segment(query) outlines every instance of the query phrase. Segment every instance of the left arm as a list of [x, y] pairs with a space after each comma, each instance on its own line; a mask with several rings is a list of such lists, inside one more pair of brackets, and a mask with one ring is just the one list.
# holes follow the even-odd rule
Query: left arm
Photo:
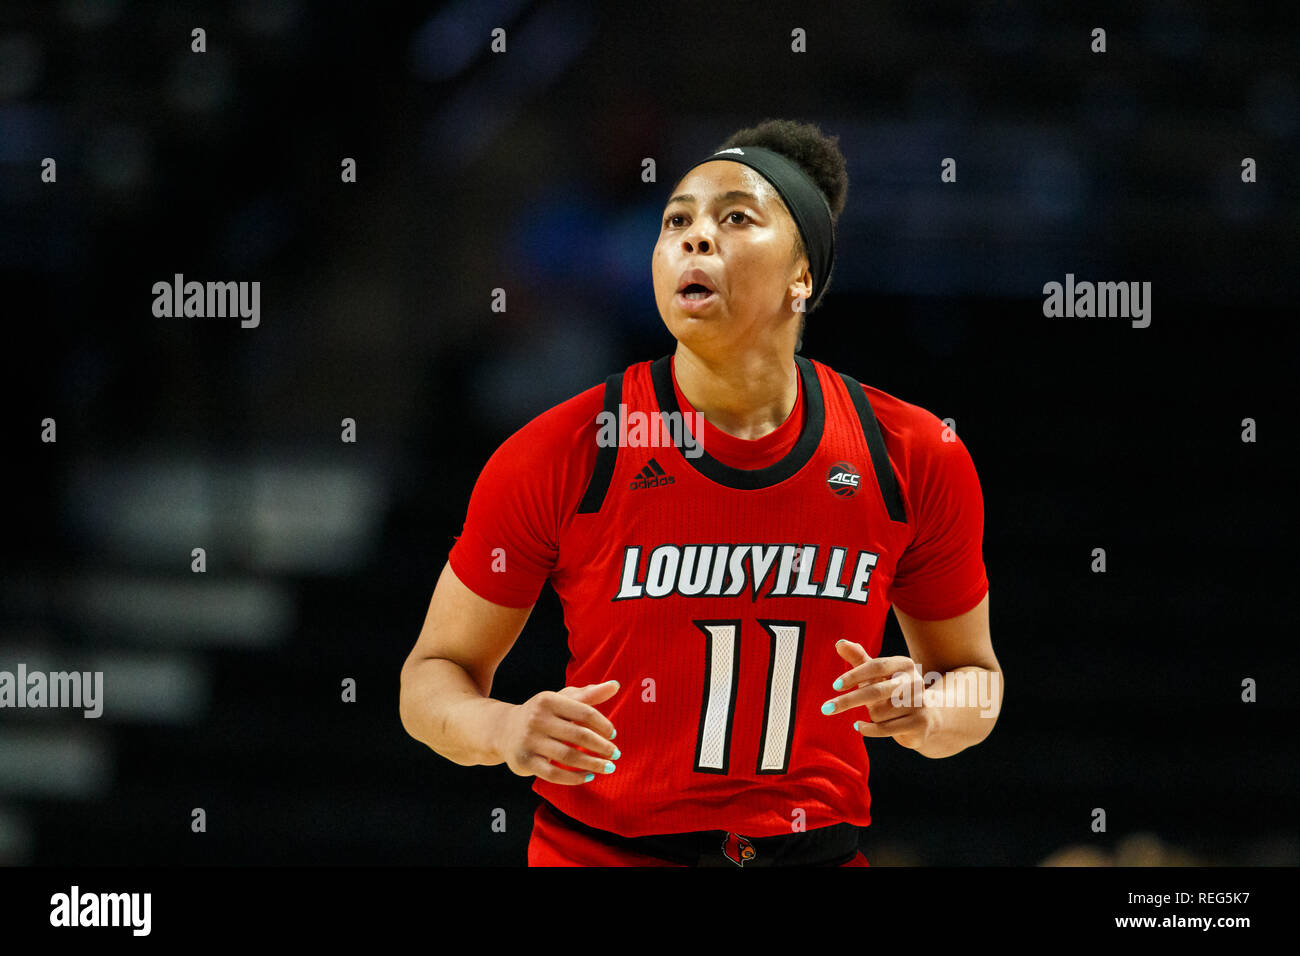
[[865, 706], [872, 720], [855, 723], [855, 729], [869, 737], [893, 736], [900, 744], [931, 758], [951, 756], [987, 738], [1001, 709], [1003, 674], [992, 648], [987, 593], [978, 605], [960, 616], [930, 622], [910, 617], [895, 606], [894, 610], [911, 656], [869, 658], [860, 644], [844, 641], [836, 649], [853, 667], [838, 681], [843, 688], [856, 683], [858, 688], [831, 699], [836, 714], [855, 706]]
[[933, 729], [917, 751], [931, 758], [950, 756], [985, 739], [992, 730], [1001, 708], [1003, 676], [992, 647], [988, 611], [989, 598], [987, 594], [970, 612], [946, 620], [926, 621], [910, 617], [895, 606], [894, 610], [911, 656], [924, 678], [934, 672], [942, 676], [922, 693], [923, 706], [935, 712], [937, 718]]

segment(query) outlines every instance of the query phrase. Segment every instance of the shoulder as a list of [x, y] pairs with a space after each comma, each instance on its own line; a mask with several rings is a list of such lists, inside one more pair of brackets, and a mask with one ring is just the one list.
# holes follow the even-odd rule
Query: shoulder
[[[605, 408], [607, 378], [541, 413], [513, 433], [501, 447], [509, 446], [519, 453], [544, 456], [589, 449], [593, 458], [596, 450], [596, 440], [602, 421], [600, 414]], [[644, 373], [651, 365], [651, 361], [641, 361], [615, 373], [622, 376], [624, 388], [635, 373]]]
[[957, 433], [955, 421], [944, 419], [930, 409], [859, 381], [859, 386], [867, 399], [880, 430], [887, 454], [899, 479], [903, 494], [908, 503], [908, 514], [923, 519], [927, 518], [941, 499], [955, 497], [968, 503], [980, 494], [977, 475], [968, 449]]
[[863, 388], [883, 433], [887, 448], [906, 457], [928, 456], [940, 453], [957, 444], [955, 430], [950, 428], [937, 414], [922, 406], [902, 399], [878, 388], [863, 384]]
[[570, 450], [590, 441], [593, 446], [598, 425], [597, 415], [604, 407], [605, 386], [603, 382], [587, 389], [537, 415], [507, 438], [501, 447], [530, 457], [555, 455], [561, 449]]
[[566, 516], [576, 509], [595, 465], [598, 449], [597, 437], [601, 426], [601, 413], [605, 407], [606, 382], [602, 381], [555, 405], [533, 418], [509, 436], [491, 455], [480, 476], [480, 483], [491, 490], [491, 496], [516, 498], [520, 506], [550, 516], [547, 522], [557, 531]]
[[[896, 464], [922, 456], [942, 455], [945, 449], [959, 444], [954, 429], [949, 427], [939, 416], [923, 406], [907, 401], [881, 389], [864, 383], [856, 376], [846, 373], [855, 380], [865, 396], [878, 423], [888, 452]], [[814, 361], [814, 365], [819, 365], [837, 377], [841, 374], [823, 363]]]

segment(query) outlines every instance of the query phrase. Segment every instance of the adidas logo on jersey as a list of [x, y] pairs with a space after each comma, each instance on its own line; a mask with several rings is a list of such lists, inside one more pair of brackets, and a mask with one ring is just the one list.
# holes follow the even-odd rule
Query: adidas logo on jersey
[[629, 489], [640, 489], [656, 487], [675, 483], [675, 478], [667, 474], [652, 457], [649, 462], [629, 484]]

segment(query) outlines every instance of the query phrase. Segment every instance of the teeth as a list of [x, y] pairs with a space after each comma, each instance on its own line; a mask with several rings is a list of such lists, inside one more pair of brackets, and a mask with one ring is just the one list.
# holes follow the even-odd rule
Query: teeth
[[696, 300], [706, 298], [713, 293], [704, 290], [703, 292], [688, 292], [683, 294], [686, 298]]

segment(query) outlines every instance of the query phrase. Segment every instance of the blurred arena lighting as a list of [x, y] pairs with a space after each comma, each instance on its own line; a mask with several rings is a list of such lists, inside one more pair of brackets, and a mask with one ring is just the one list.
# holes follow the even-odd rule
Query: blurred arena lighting
[[[58, 117], [54, 109], [37, 105], [12, 103], [0, 105], [0, 163], [13, 164], [39, 160], [42, 156], [67, 145], [59, 129]], [[15, 201], [21, 198], [31, 199], [31, 191], [20, 189], [12, 182], [3, 194], [6, 201]], [[0, 182], [9, 182], [9, 177], [4, 177]]]
[[387, 500], [380, 464], [276, 463], [273, 451], [263, 463], [235, 463], [190, 457], [80, 462], [66, 484], [62, 507], [65, 523], [82, 547], [99, 548], [147, 565], [187, 568], [192, 548], [205, 547], [210, 573], [227, 569], [322, 573], [337, 573], [358, 567], [374, 550]]
[[284, 249], [287, 244], [300, 233], [300, 225], [294, 207], [281, 196], [269, 190], [231, 210], [218, 243], [221, 258], [236, 272], [248, 272], [262, 268], [265, 262]]
[[985, 47], [996, 52], [1006, 54], [1019, 54], [1031, 49], [1041, 33], [1038, 21], [1036, 5], [1029, 3], [1004, 2], [992, 4], [980, 4], [975, 15], [974, 34]]
[[83, 669], [104, 674], [104, 719], [115, 721], [133, 721], [147, 723], [190, 723], [207, 710], [211, 694], [211, 683], [207, 670], [192, 659], [170, 654], [144, 654], [113, 651], [91, 657]]
[[1250, 91], [1250, 113], [1254, 126], [1263, 133], [1280, 138], [1289, 138], [1295, 134], [1300, 116], [1300, 99], [1294, 78], [1290, 75], [1279, 71], [1272, 71], [1260, 77]]
[[1278, 834], [1252, 842], [1223, 842], [1211, 849], [1192, 849], [1172, 842], [1150, 831], [1136, 831], [1120, 837], [1113, 846], [1079, 843], [1065, 845], [1040, 861], [1039, 866], [1066, 867], [1176, 867], [1191, 866], [1296, 866], [1300, 859], [1300, 849], [1293, 835]]
[[253, 569], [265, 571], [308, 571], [320, 573], [341, 573], [355, 568], [375, 550], [380, 524], [387, 503], [381, 476], [366, 469], [328, 464], [311, 465], [259, 465], [251, 469], [253, 508], [248, 529]]
[[60, 9], [64, 18], [74, 26], [86, 30], [103, 28], [114, 21], [120, 12], [122, 4], [119, 0], [64, 0]]
[[1132, 79], [1107, 73], [1102, 73], [1083, 78], [1079, 101], [1080, 115], [1095, 133], [1102, 136], [1120, 134], [1130, 135], [1139, 127], [1144, 110]]
[[114, 124], [97, 129], [89, 149], [88, 164], [95, 179], [100, 185], [113, 190], [132, 190], [140, 187], [148, 175], [151, 162], [151, 148], [142, 132], [136, 127], [119, 124]]
[[[981, 158], [978, 170], [968, 169], [960, 191], [936, 188], [937, 168], [930, 159], [942, 155], [954, 131], [946, 120], [842, 122], [836, 128], [849, 154], [849, 171], [855, 197], [838, 226], [845, 257], [859, 263], [859, 268], [836, 275], [835, 288], [843, 292], [856, 291], [910, 296], [1023, 295], [1057, 259], [1056, 246], [1044, 241], [1044, 230], [1073, 236], [1086, 208], [1086, 169], [1066, 151], [1067, 131], [1049, 127], [1001, 127], [992, 120], [977, 136], [972, 148]], [[937, 254], [936, 250], [960, 248], [970, 250], [970, 255]], [[1028, 161], [1009, 143], [1023, 144]]]
[[498, 430], [508, 432], [518, 427], [518, 422], [527, 420], [577, 393], [600, 383], [613, 361], [614, 349], [608, 326], [599, 315], [585, 314], [576, 307], [562, 319], [544, 314], [528, 332], [483, 361], [468, 393], [468, 399], [479, 416]]
[[[439, 82], [453, 78], [467, 68], [472, 61], [487, 53], [491, 30], [497, 27], [508, 28], [524, 4], [523, 0], [461, 0], [447, 6], [424, 22], [412, 38], [409, 55], [412, 73], [419, 79], [430, 82]], [[466, 37], [480, 37], [484, 42], [477, 44], [466, 41]]]
[[0, 100], [20, 99], [29, 95], [34, 91], [40, 79], [44, 60], [43, 50], [38, 40], [29, 33], [13, 33], [0, 36]]
[[658, 217], [662, 209], [662, 197], [654, 196], [612, 211], [604, 226], [604, 233], [595, 245], [599, 258], [596, 270], [601, 281], [608, 283], [610, 294], [617, 297], [611, 307], [612, 320], [631, 328], [659, 330], [662, 320], [653, 306], [647, 307], [647, 296], [653, 292], [650, 262], [659, 230]]
[[243, 23], [253, 33], [268, 37], [287, 32], [301, 21], [301, 5], [295, 0], [245, 0], [239, 11]]
[[1213, 865], [1213, 861], [1207, 860], [1180, 847], [1167, 843], [1154, 833], [1139, 831], [1120, 838], [1113, 848], [1080, 843], [1064, 846], [1041, 861], [1039, 866], [1064, 867], [1152, 867]]
[[[527, 102], [542, 95], [549, 83], [575, 62], [590, 41], [594, 30], [591, 9], [585, 5], [559, 0], [545, 5], [507, 35], [507, 51], [519, 59], [513, 70], [494, 70], [484, 67], [462, 91], [448, 98], [446, 105], [431, 118], [424, 131], [423, 151], [427, 160], [435, 165], [448, 164], [462, 169], [477, 159], [514, 122]], [[486, 47], [490, 38], [485, 32], [482, 44]]]
[[7, 725], [0, 728], [0, 794], [10, 795], [84, 799], [104, 795], [111, 781], [113, 762], [103, 733], [89, 727], [67, 726], [56, 729]]
[[[207, 670], [190, 657], [169, 653], [148, 653], [111, 650], [84, 655], [77, 649], [62, 646], [57, 652], [8, 643], [0, 645], [0, 670], [14, 671], [21, 661], [29, 672], [99, 672], [103, 674], [102, 716], [94, 719], [99, 723], [135, 722], [153, 724], [190, 722], [206, 711], [210, 698], [210, 680]], [[6, 712], [11, 719], [45, 722], [65, 719], [69, 714], [83, 720], [81, 711], [49, 708], [30, 708]]]
[[234, 95], [234, 82], [228, 57], [209, 45], [208, 51], [201, 57], [192, 55], [187, 49], [173, 60], [171, 75], [168, 86], [168, 100], [173, 107], [186, 112], [195, 113], [212, 112], [224, 108]]
[[1142, 39], [1148, 47], [1172, 59], [1188, 59], [1201, 53], [1206, 31], [1201, 19], [1202, 13], [1196, 6], [1170, 0], [1160, 0], [1154, 3], [1144, 5]]
[[182, 580], [100, 575], [69, 582], [57, 591], [67, 603], [66, 611], [78, 627], [93, 631], [104, 631], [140, 644], [218, 645], [248, 647], [262, 647], [281, 643], [294, 627], [294, 601], [288, 589], [258, 580]]
[[31, 860], [34, 841], [34, 830], [28, 818], [13, 809], [0, 805], [0, 866], [14, 866], [27, 865]]

